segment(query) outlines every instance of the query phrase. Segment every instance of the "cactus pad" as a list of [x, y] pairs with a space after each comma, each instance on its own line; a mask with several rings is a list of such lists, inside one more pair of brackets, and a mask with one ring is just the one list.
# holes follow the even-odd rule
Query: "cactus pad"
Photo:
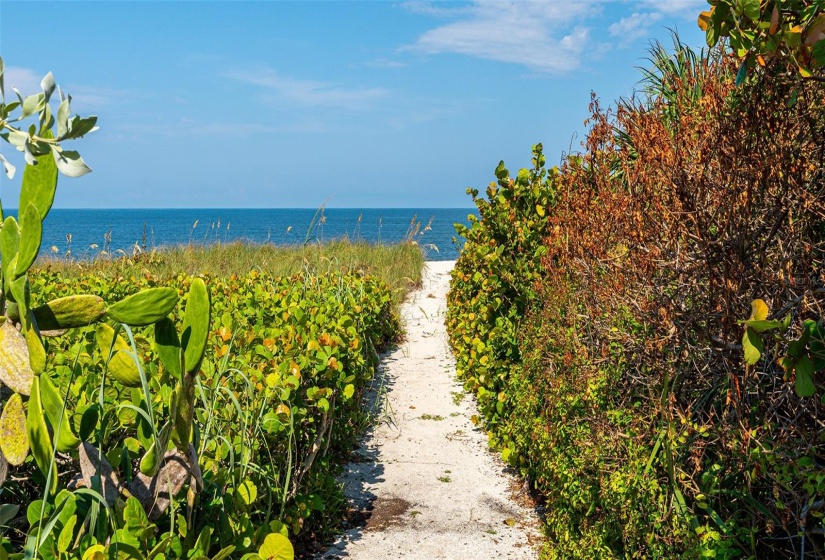
[[0, 381], [17, 393], [28, 396], [31, 389], [33, 373], [29, 363], [28, 349], [24, 336], [17, 331], [10, 321], [5, 321], [0, 327]]
[[53, 331], [86, 326], [96, 322], [105, 314], [105, 304], [102, 298], [94, 295], [75, 295], [56, 299], [32, 310], [34, 317], [41, 332], [46, 331]]
[[111, 306], [107, 310], [107, 315], [112, 320], [132, 326], [147, 326], [166, 318], [174, 309], [178, 300], [178, 294], [176, 289], [169, 287], [159, 287], [146, 289], [130, 296]]
[[201, 278], [194, 278], [190, 287], [185, 310], [181, 342], [184, 349], [184, 363], [186, 372], [196, 372], [199, 368], [205, 352], [210, 326], [211, 311], [209, 293], [205, 284]]
[[26, 414], [20, 394], [14, 393], [5, 404], [0, 419], [0, 450], [10, 465], [19, 466], [24, 462], [29, 452], [29, 442], [26, 427]]

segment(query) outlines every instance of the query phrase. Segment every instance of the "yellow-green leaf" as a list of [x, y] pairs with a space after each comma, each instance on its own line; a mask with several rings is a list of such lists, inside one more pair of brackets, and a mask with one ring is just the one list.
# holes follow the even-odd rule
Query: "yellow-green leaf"
[[267, 535], [258, 553], [264, 560], [294, 560], [294, 549], [291, 543], [284, 535], [277, 533], [272, 533]]
[[758, 362], [764, 349], [764, 343], [760, 335], [753, 328], [747, 327], [743, 339], [743, 348], [746, 362], [750, 365], [753, 365]]

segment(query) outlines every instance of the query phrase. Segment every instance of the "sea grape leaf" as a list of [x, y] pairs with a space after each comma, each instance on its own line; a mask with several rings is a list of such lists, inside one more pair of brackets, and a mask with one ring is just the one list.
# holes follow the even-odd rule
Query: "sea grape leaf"
[[746, 362], [750, 365], [753, 365], [758, 362], [764, 349], [764, 343], [758, 332], [748, 326], [743, 337], [743, 348]]

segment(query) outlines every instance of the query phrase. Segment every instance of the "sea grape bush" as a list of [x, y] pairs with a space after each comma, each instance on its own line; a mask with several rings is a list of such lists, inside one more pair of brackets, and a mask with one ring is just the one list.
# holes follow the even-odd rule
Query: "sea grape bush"
[[[213, 319], [204, 360], [194, 386], [195, 402], [193, 440], [200, 462], [203, 484], [191, 513], [186, 511], [185, 492], [164, 511], [147, 511], [150, 540], [141, 543], [141, 550], [168, 541], [167, 557], [177, 557], [195, 547], [207, 556], [230, 550], [233, 557], [257, 551], [272, 531], [309, 544], [328, 537], [345, 504], [335, 476], [366, 419], [359, 398], [373, 374], [379, 350], [399, 336], [400, 328], [389, 287], [374, 278], [334, 273], [273, 277], [255, 270], [244, 276], [205, 278], [211, 293]], [[127, 478], [128, 466], [135, 461], [144, 429], [141, 415], [134, 410], [145, 402], [142, 392], [127, 387], [104, 394], [105, 408], [110, 410], [105, 433], [93, 437], [119, 479]], [[193, 281], [184, 275], [161, 279], [147, 275], [114, 279], [88, 275], [70, 281], [46, 269], [33, 274], [33, 292], [59, 297], [82, 288], [107, 300], [124, 298], [161, 283], [187, 294]], [[164, 367], [150, 327], [132, 330], [148, 378], [152, 409], [161, 417], [175, 404], [174, 374]], [[63, 336], [55, 350], [63, 384], [70, 382], [71, 368], [80, 368], [95, 380], [103, 375], [93, 331], [76, 331]], [[100, 400], [98, 388], [72, 383], [67, 390], [77, 406], [71, 420], [78, 424]], [[185, 313], [182, 301], [171, 316], [174, 321]]]
[[743, 62], [740, 68], [740, 82], [749, 67], [770, 65], [775, 58], [783, 63], [790, 62], [802, 77], [820, 81], [825, 80], [822, 70], [825, 65], [825, 13], [822, 2], [818, 0], [775, 0], [764, 2], [760, 0], [709, 0], [710, 9], [700, 13], [698, 20], [699, 27], [705, 32], [708, 45], [713, 47], [721, 40], [726, 40], [730, 48]]
[[[721, 56], [701, 61], [702, 72], [687, 71], [679, 65], [696, 58], [674, 53], [672, 69], [679, 74], [664, 80], [689, 92], [622, 102], [605, 112], [594, 99], [585, 151], [566, 160], [555, 179], [555, 194], [543, 227], [545, 254], [535, 273], [530, 299], [514, 319], [519, 361], [503, 357], [492, 368], [508, 367], [501, 400], [508, 403], [494, 428], [496, 440], [508, 442], [510, 463], [518, 466], [544, 498], [548, 539], [545, 558], [718, 557], [784, 558], [821, 555], [822, 445], [817, 419], [822, 417], [823, 294], [825, 163], [822, 90], [757, 76], [736, 86], [737, 61]], [[476, 290], [460, 275], [449, 300], [451, 320], [471, 312]], [[471, 337], [452, 337], [459, 364], [477, 345]], [[496, 257], [470, 244], [476, 263]]]
[[457, 362], [457, 373], [467, 389], [476, 393], [480, 411], [491, 432], [492, 443], [507, 457], [511, 450], [506, 443], [497, 441], [498, 432], [495, 428], [509, 409], [505, 387], [512, 366], [520, 362], [520, 349], [516, 335], [520, 320], [533, 296], [533, 284], [538, 277], [541, 256], [547, 251], [541, 242], [547, 231], [546, 211], [555, 195], [556, 168], [547, 169], [541, 143], [532, 148], [532, 168], [520, 170], [514, 179], [501, 161], [495, 171], [497, 181], [490, 184], [486, 192], [487, 198], [479, 197], [476, 189], [467, 189], [478, 209], [478, 217], [469, 215], [471, 227], [455, 224], [458, 235], [465, 239], [465, 244], [453, 270], [450, 287], [447, 326]]
[[[374, 368], [378, 348], [399, 334], [399, 325], [388, 286], [366, 278], [338, 275], [271, 278], [259, 273], [225, 279], [180, 276], [162, 284], [150, 276], [109, 280], [88, 276], [69, 283], [55, 273], [31, 271], [41, 244], [42, 224], [52, 204], [59, 172], [74, 177], [89, 171], [80, 156], [59, 144], [94, 130], [95, 118], [70, 117], [69, 98], [60, 93], [60, 106], [54, 118], [49, 100], [56, 87], [50, 73], [41, 83], [44, 92], [0, 106], [4, 138], [25, 154], [18, 220], [0, 215], [0, 474], [0, 558], [168, 558], [193, 557], [292, 558], [295, 535], [330, 529], [318, 512], [333, 513], [343, 503], [334, 476], [339, 457], [348, 450], [365, 415], [355, 403]], [[23, 132], [14, 125], [33, 116], [38, 121]], [[16, 168], [3, 158], [6, 174], [13, 175]]]

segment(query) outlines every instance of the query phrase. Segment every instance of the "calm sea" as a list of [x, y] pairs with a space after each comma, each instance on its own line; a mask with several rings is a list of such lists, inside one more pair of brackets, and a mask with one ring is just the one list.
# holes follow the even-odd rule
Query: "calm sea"
[[133, 253], [136, 246], [144, 251], [171, 245], [223, 243], [240, 240], [253, 243], [297, 244], [307, 242], [322, 242], [344, 238], [375, 243], [396, 243], [411, 237], [424, 248], [427, 260], [453, 260], [457, 258], [459, 247], [453, 242], [455, 221], [468, 224], [467, 216], [476, 209], [329, 209], [321, 211], [314, 209], [107, 209], [103, 210], [53, 209], [45, 220], [41, 254], [66, 255], [69, 250], [74, 258], [94, 257], [104, 250], [110, 254]]

